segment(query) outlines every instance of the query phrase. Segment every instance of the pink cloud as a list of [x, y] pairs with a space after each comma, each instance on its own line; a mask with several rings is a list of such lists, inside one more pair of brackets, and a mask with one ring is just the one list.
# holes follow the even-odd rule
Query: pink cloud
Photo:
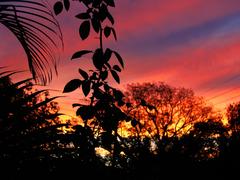
[[233, 14], [239, 12], [240, 8], [240, 1], [234, 0], [233, 4], [231, 0], [230, 4], [228, 0], [217, 1], [217, 0], [204, 1], [200, 0], [187, 0], [181, 1], [176, 0], [172, 1], [153, 1], [151, 4], [151, 1], [129, 1], [119, 2], [118, 7], [115, 12], [117, 21], [117, 29], [121, 38], [129, 38], [130, 35], [133, 36], [137, 34], [146, 33], [151, 33], [147, 35], [158, 34], [164, 36], [171, 33], [203, 24], [209, 22], [213, 21], [219, 18]]

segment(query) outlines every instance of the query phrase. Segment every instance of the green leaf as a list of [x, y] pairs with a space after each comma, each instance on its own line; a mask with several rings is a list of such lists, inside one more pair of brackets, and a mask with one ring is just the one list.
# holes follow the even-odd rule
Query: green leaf
[[83, 70], [79, 68], [79, 72], [84, 79], [87, 80], [89, 77], [87, 73], [88, 72], [86, 72]]
[[54, 5], [53, 9], [54, 7], [54, 11], [55, 15], [59, 15], [61, 13], [63, 9], [63, 5], [61, 1], [57, 1]]
[[121, 64], [122, 68], [124, 68], [124, 62], [122, 58], [119, 53], [118, 54], [115, 50], [114, 53], [120, 64]]
[[69, 0], [64, 0], [64, 6], [67, 11], [68, 11], [70, 7], [70, 3]]
[[111, 73], [115, 81], [120, 84], [120, 80], [119, 76], [116, 71], [112, 70], [111, 69]]
[[110, 35], [111, 33], [111, 28], [107, 26], [104, 28], [104, 34], [107, 39]]
[[82, 90], [85, 96], [86, 97], [87, 97], [90, 91], [91, 87], [91, 82], [89, 81], [84, 81], [82, 85]]
[[105, 62], [108, 62], [110, 59], [112, 55], [112, 50], [108, 48], [107, 48], [104, 54], [104, 58]]
[[89, 36], [90, 32], [90, 21], [84, 21], [80, 26], [79, 31], [81, 39], [84, 40]]
[[74, 79], [70, 81], [65, 85], [63, 92], [64, 93], [68, 93], [73, 91], [80, 87], [82, 83], [82, 81], [78, 79]]
[[87, 19], [91, 18], [89, 14], [87, 13], [81, 13], [75, 16], [75, 17], [79, 19]]
[[90, 53], [92, 53], [92, 51], [88, 50], [82, 50], [80, 51], [79, 51], [73, 54], [72, 58], [71, 56], [71, 61], [73, 59], [80, 58], [84, 55]]
[[113, 69], [119, 72], [121, 72], [121, 68], [117, 65], [115, 65], [114, 64]]
[[104, 0], [107, 4], [108, 5], [112, 7], [116, 7], [115, 6], [114, 0]]
[[101, 70], [103, 66], [104, 62], [102, 49], [98, 48], [95, 52], [92, 58], [94, 66], [99, 70]]

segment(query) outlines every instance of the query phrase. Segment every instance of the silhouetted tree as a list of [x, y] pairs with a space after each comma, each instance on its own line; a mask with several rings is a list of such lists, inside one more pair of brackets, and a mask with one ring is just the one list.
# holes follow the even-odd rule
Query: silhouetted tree
[[126, 93], [126, 101], [129, 102], [129, 106], [125, 110], [126, 113], [132, 116], [133, 119], [131, 123], [133, 127], [129, 129], [133, 134], [143, 136], [148, 136], [156, 138], [159, 144], [165, 140], [170, 137], [175, 138], [190, 131], [195, 123], [198, 122], [205, 121], [214, 116], [214, 113], [212, 107], [206, 105], [203, 98], [195, 96], [193, 91], [189, 89], [172, 87], [163, 83], [159, 82], [157, 83], [152, 83], [134, 84], [128, 85]]
[[58, 113], [59, 109], [58, 104], [54, 101], [57, 97], [50, 98], [48, 94], [47, 90], [39, 90], [41, 91], [34, 90], [31, 79], [27, 79], [14, 83], [10, 78], [15, 72], [4, 71], [0, 73], [0, 153], [0, 165], [4, 173], [9, 172], [9, 178], [13, 176], [16, 177], [23, 173], [28, 174], [28, 170], [40, 172], [42, 167], [45, 173], [52, 171], [55, 167], [47, 162], [53, 159], [53, 163], [56, 158], [63, 157], [64, 154], [60, 152], [66, 144], [62, 139], [63, 132], [59, 128], [66, 125], [62, 124], [57, 116], [61, 115]]
[[[82, 41], [88, 38], [92, 29], [99, 39], [99, 43], [97, 49], [93, 50], [81, 50], [74, 53], [71, 59], [73, 60], [78, 59], [87, 54], [91, 54], [92, 58], [93, 69], [88, 71], [79, 68], [80, 79], [74, 79], [67, 83], [63, 92], [68, 93], [74, 91], [79, 88], [82, 88], [83, 95], [89, 100], [87, 104], [73, 104], [73, 107], [78, 107], [76, 115], [81, 117], [85, 125], [75, 127], [75, 133], [79, 136], [79, 140], [75, 142], [75, 145], [79, 147], [80, 154], [83, 154], [80, 158], [86, 161], [91, 162], [96, 159], [95, 150], [96, 147], [102, 147], [108, 150], [113, 158], [112, 164], [114, 167], [117, 163], [117, 157], [120, 157], [121, 148], [118, 137], [118, 125], [121, 120], [125, 119], [125, 115], [119, 107], [124, 105], [123, 98], [123, 93], [110, 85], [108, 81], [110, 74], [117, 83], [120, 83], [120, 79], [119, 74], [125, 66], [122, 58], [119, 53], [109, 48], [104, 47], [104, 39], [113, 36], [116, 41], [117, 39], [115, 30], [113, 27], [114, 23], [114, 19], [109, 10], [111, 7], [115, 7], [115, 4], [113, 0], [85, 0], [79, 1], [87, 11], [75, 15], [80, 21], [79, 35]], [[54, 10], [56, 15], [62, 12], [63, 7], [68, 11], [71, 1], [65, 0], [63, 1], [57, 1], [54, 6]]]
[[209, 120], [204, 122], [199, 122], [195, 124], [193, 129], [190, 132], [190, 133], [182, 137], [183, 145], [182, 150], [188, 157], [189, 155], [191, 159], [198, 161], [207, 161], [219, 157], [221, 149], [222, 143], [222, 138], [226, 139], [228, 135], [227, 128], [223, 126], [222, 121], [217, 121]]
[[240, 131], [240, 102], [238, 102], [234, 104], [230, 104], [227, 108], [227, 117], [230, 129], [234, 132], [232, 133], [236, 133]]
[[238, 171], [236, 164], [238, 164], [240, 161], [240, 153], [239, 155], [240, 149], [240, 115], [240, 102], [230, 104], [227, 108], [227, 114], [226, 112], [228, 123], [228, 131], [229, 135], [227, 139], [223, 142], [223, 145], [221, 151], [221, 158], [220, 156], [221, 163], [224, 168], [225, 171], [229, 173], [229, 176], [233, 177]]

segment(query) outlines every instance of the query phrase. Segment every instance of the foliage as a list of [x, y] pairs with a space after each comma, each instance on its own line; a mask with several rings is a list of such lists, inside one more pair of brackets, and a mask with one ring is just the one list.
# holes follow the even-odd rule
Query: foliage
[[[22, 177], [20, 175], [34, 173], [48, 177], [70, 178], [78, 175], [89, 178], [118, 179], [159, 179], [164, 177], [183, 178], [194, 177], [189, 172], [197, 174], [199, 178], [204, 177], [208, 171], [215, 178], [225, 175], [229, 178], [229, 172], [237, 169], [234, 163], [239, 163], [240, 159], [239, 152], [239, 103], [229, 106], [228, 111], [229, 127], [225, 127], [221, 122], [221, 118], [214, 114], [212, 108], [206, 105], [203, 99], [195, 96], [192, 90], [181, 88], [175, 88], [163, 83], [130, 84], [125, 94], [111, 86], [109, 82], [110, 78], [120, 83], [119, 73], [124, 69], [124, 62], [119, 53], [112, 49], [104, 47], [104, 40], [112, 36], [117, 41], [117, 37], [114, 27], [114, 19], [110, 12], [110, 8], [115, 6], [114, 0], [79, 0], [80, 5], [86, 10], [76, 15], [80, 22], [79, 33], [81, 41], [90, 38], [93, 31], [99, 38], [99, 44], [97, 49], [91, 50], [80, 50], [72, 54], [72, 60], [79, 59], [86, 55], [91, 55], [92, 64], [94, 68], [88, 71], [81, 68], [78, 71], [81, 78], [70, 80], [65, 86], [63, 92], [69, 93], [81, 88], [82, 94], [88, 99], [87, 103], [75, 103], [72, 107], [77, 108], [76, 115], [82, 118], [84, 125], [73, 126], [73, 131], [64, 134], [59, 128], [69, 126], [59, 122], [58, 104], [54, 102], [57, 97], [50, 98], [47, 90], [34, 90], [31, 79], [26, 79], [15, 83], [9, 78], [17, 72], [5, 71], [0, 72], [0, 163], [2, 172], [11, 172], [8, 177]], [[64, 9], [68, 11], [73, 3], [68, 0], [57, 0], [53, 8], [55, 14], [60, 15]], [[11, 11], [11, 6], [4, 9], [2, 3], [16, 2], [9, 0], [0, 2], [0, 22], [3, 14]], [[131, 136], [121, 136], [120, 130], [124, 125], [130, 126]], [[106, 149], [108, 153], [103, 159], [95, 152], [98, 147]], [[30, 5], [39, 5], [41, 4], [22, 0], [18, 2]], [[22, 42], [29, 40], [24, 35]], [[18, 21], [23, 25], [25, 18]], [[32, 49], [25, 49], [27, 53]], [[27, 27], [26, 31], [32, 32]]]
[[161, 82], [154, 83], [132, 84], [128, 85], [127, 90], [125, 93], [127, 101], [129, 105], [124, 111], [131, 116], [135, 120], [131, 121], [133, 128], [129, 129], [133, 135], [137, 133], [142, 136], [156, 136], [160, 141], [167, 137], [176, 137], [186, 133], [190, 131], [196, 122], [205, 121], [210, 118], [214, 118], [214, 113], [211, 107], [206, 105], [206, 104], [202, 98], [195, 96], [192, 90], [183, 88], [175, 88]]
[[207, 120], [209, 121], [200, 122], [196, 123], [190, 133], [184, 136], [183, 136], [181, 140], [184, 147], [182, 147], [183, 153], [188, 156], [192, 159], [198, 161], [207, 161], [218, 158], [220, 156], [222, 145], [222, 140], [227, 138], [228, 137], [228, 133], [227, 128], [223, 126], [223, 124], [219, 121]]
[[[163, 173], [172, 171], [180, 173], [184, 166], [190, 170], [203, 169], [202, 162], [214, 159], [216, 163], [220, 158], [220, 152], [222, 152], [222, 144], [224, 137], [226, 141], [229, 136], [227, 129], [220, 123], [221, 117], [216, 116], [211, 107], [207, 106], [202, 98], [196, 97], [191, 89], [179, 88], [174, 88], [165, 84], [161, 83], [154, 84], [150, 83], [130, 85], [125, 98], [123, 93], [111, 86], [108, 81], [110, 76], [118, 83], [120, 83], [119, 73], [123, 70], [124, 66], [123, 60], [119, 53], [109, 48], [103, 47], [103, 40], [108, 38], [112, 35], [116, 41], [117, 39], [115, 30], [112, 26], [114, 25], [114, 19], [109, 11], [110, 7], [115, 7], [114, 1], [104, 0], [80, 0], [79, 3], [85, 7], [85, 11], [75, 15], [80, 20], [79, 35], [81, 40], [85, 40], [91, 37], [89, 33], [94, 32], [99, 38], [99, 47], [94, 50], [79, 50], [72, 55], [72, 60], [80, 59], [86, 55], [91, 55], [91, 59], [94, 69], [87, 71], [79, 67], [80, 78], [69, 81], [64, 88], [63, 93], [69, 93], [76, 90], [81, 89], [83, 95], [89, 100], [87, 104], [76, 103], [72, 106], [77, 108], [76, 115], [80, 116], [84, 122], [84, 126], [76, 126], [73, 134], [74, 138], [74, 146], [78, 148], [79, 160], [84, 164], [89, 164], [89, 162], [98, 162], [94, 149], [97, 147], [102, 147], [109, 151], [105, 163], [115, 169], [122, 168], [127, 175], [128, 179], [145, 179], [150, 177], [153, 179], [161, 178]], [[57, 16], [64, 10], [68, 11], [71, 6], [71, 2], [67, 0], [58, 0], [54, 6], [54, 11]], [[131, 123], [132, 136], [124, 137], [120, 136], [119, 129], [121, 123]], [[118, 61], [118, 64], [112, 64], [112, 57]], [[215, 164], [211, 167], [220, 167]]]
[[[85, 151], [84, 149], [83, 152], [87, 152], [93, 155], [95, 153], [94, 148], [100, 146], [101, 146], [110, 151], [115, 160], [120, 153], [120, 148], [117, 131], [119, 122], [125, 119], [125, 115], [119, 107], [124, 105], [122, 92], [111, 86], [108, 82], [110, 75], [118, 83], [120, 83], [120, 79], [119, 74], [125, 66], [122, 58], [119, 53], [109, 48], [105, 48], [103, 42], [105, 38], [109, 38], [111, 34], [117, 40], [115, 29], [113, 27], [114, 23], [114, 19], [109, 10], [111, 7], [115, 7], [115, 4], [113, 0], [84, 0], [79, 2], [85, 7], [86, 11], [78, 14], [76, 16], [81, 22], [79, 29], [79, 35], [82, 41], [90, 37], [91, 28], [96, 33], [99, 38], [99, 45], [97, 49], [93, 50], [81, 50], [74, 53], [71, 59], [73, 60], [81, 58], [87, 54], [91, 54], [92, 58], [91, 58], [93, 66], [95, 69], [87, 71], [80, 68], [79, 69], [80, 78], [69, 81], [64, 88], [64, 93], [68, 93], [81, 88], [84, 96], [89, 99], [89, 104], [74, 104], [74, 107], [78, 107], [76, 115], [81, 117], [84, 122], [84, 126], [77, 126], [76, 133], [80, 135], [82, 147], [90, 147]], [[57, 1], [54, 6], [54, 10], [56, 15], [60, 14], [63, 10], [63, 6], [68, 12], [69, 6], [69, 1]], [[118, 62], [116, 65], [112, 60], [114, 57]], [[87, 160], [91, 160], [90, 156]]]
[[[60, 154], [56, 153], [59, 152], [61, 148], [59, 144], [62, 132], [58, 128], [66, 125], [60, 123], [58, 116], [61, 115], [58, 113], [59, 109], [58, 104], [54, 101], [57, 97], [50, 98], [47, 90], [40, 90], [38, 91], [33, 89], [33, 85], [30, 78], [15, 83], [10, 80], [11, 76], [18, 72], [4, 71], [0, 72], [0, 138], [0, 162], [1, 167], [4, 167], [4, 171], [9, 172], [24, 171], [22, 170], [31, 164], [28, 163], [36, 163], [36, 165], [44, 164], [55, 156], [56, 157]], [[54, 167], [49, 167], [50, 169]]]
[[58, 41], [62, 41], [62, 36], [59, 27], [58, 23], [52, 14], [47, 5], [42, 2], [37, 1], [13, 0], [0, 0], [0, 23], [10, 30], [20, 42], [27, 56], [29, 68], [32, 74], [34, 79], [43, 84], [48, 83], [52, 78], [52, 68], [57, 72], [56, 66], [58, 58], [56, 52], [60, 45]]
[[233, 132], [235, 132], [239, 131], [240, 125], [240, 102], [238, 102], [234, 104], [230, 104], [227, 108], [227, 115], [228, 121], [230, 128]]

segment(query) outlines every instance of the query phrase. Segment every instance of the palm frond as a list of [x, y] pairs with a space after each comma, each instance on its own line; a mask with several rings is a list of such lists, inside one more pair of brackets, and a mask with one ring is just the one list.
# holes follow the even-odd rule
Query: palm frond
[[57, 75], [57, 63], [59, 58], [58, 55], [58, 50], [63, 46], [62, 35], [60, 28], [58, 23], [49, 9], [48, 10], [48, 5], [41, 1], [38, 2], [33, 0], [32, 1], [24, 0], [0, 0], [0, 23], [7, 27], [17, 38], [21, 44], [27, 56], [29, 68], [36, 82], [45, 85], [52, 80], [53, 69]]

